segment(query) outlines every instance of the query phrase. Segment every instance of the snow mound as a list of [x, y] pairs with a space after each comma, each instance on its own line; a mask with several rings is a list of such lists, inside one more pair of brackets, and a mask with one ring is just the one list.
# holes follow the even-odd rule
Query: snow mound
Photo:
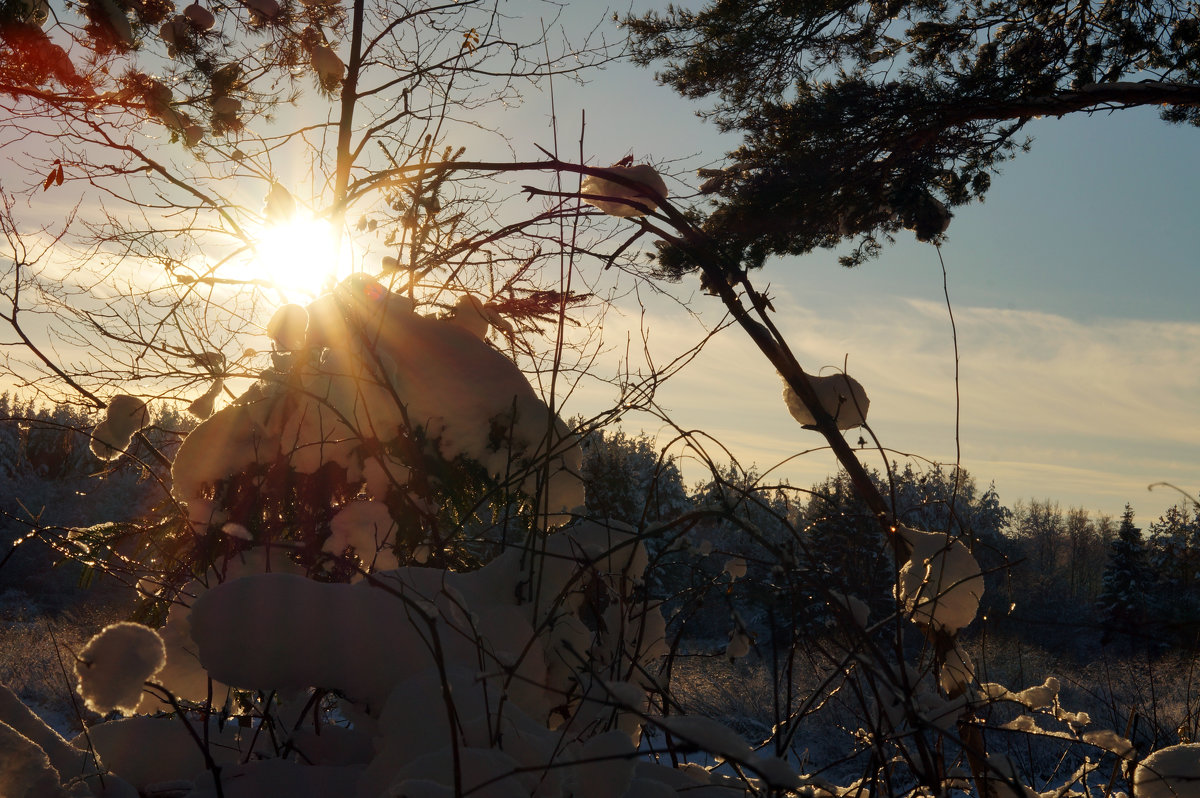
[[40, 747], [5, 723], [0, 722], [0, 794], [6, 798], [56, 798], [69, 795], [61, 786], [58, 772], [53, 768], [47, 755]]
[[153, 794], [152, 785], [180, 783], [189, 788], [208, 767], [203, 750], [196, 742], [197, 738], [209, 740], [208, 752], [216, 766], [229, 766], [255, 756], [268, 756], [274, 751], [268, 738], [233, 723], [220, 724], [215, 717], [208, 723], [192, 718], [135, 716], [94, 724], [72, 742], [77, 748], [94, 751], [104, 769], [131, 785], [139, 792]]
[[[176, 794], [196, 798], [261, 795], [454, 795], [457, 788], [479, 786], [479, 795], [619, 795], [633, 788], [638, 736], [649, 702], [655, 660], [667, 653], [663, 614], [637, 596], [649, 558], [635, 533], [617, 523], [579, 522], [538, 540], [535, 548], [512, 547], [476, 571], [463, 573], [434, 568], [398, 568], [374, 573], [356, 584], [318, 582], [301, 575], [275, 550], [273, 563], [261, 547], [214, 568], [180, 592], [160, 636], [143, 627], [123, 623], [104, 630], [82, 653], [92, 663], [81, 676], [122, 695], [104, 701], [125, 708], [138, 702], [141, 680], [157, 670], [156, 680], [181, 701], [203, 701], [211, 694], [216, 711], [209, 719], [140, 716], [95, 724], [71, 746], [0, 699], [0, 722], [16, 723], [35, 739], [13, 747], [79, 773], [85, 746], [125, 794]], [[243, 725], [228, 717], [239, 703], [225, 697], [227, 684], [257, 692], [269, 717]], [[314, 688], [332, 692], [350, 728], [319, 721], [309, 701]], [[129, 659], [120, 685], [101, 679], [119, 655]], [[665, 786], [643, 778], [637, 794], [670, 795]], [[57, 789], [58, 777], [34, 756], [33, 769]], [[148, 696], [143, 707], [153, 711], [158, 702]], [[355, 512], [372, 516], [370, 501]], [[220, 768], [220, 789], [214, 781], [213, 766]], [[196, 739], [207, 741], [209, 761]], [[778, 766], [754, 759], [764, 769]]]
[[[0, 725], [6, 725], [18, 734], [36, 744], [47, 756], [52, 767], [66, 779], [84, 773], [86, 766], [86, 758], [83, 752], [71, 747], [69, 743], [30, 709], [24, 705], [14, 692], [0, 683]], [[0, 776], [0, 795], [8, 795], [4, 788], [5, 776]], [[0, 755], [0, 763], [5, 758]]]
[[[434, 655], [424, 635], [439, 620], [457, 625], [466, 622], [456, 614], [449, 594], [418, 583], [424, 575], [402, 573], [396, 595], [384, 590], [334, 583], [321, 583], [291, 574], [262, 573], [230, 581], [211, 589], [194, 603], [190, 617], [191, 638], [196, 642], [200, 663], [213, 678], [239, 688], [288, 691], [314, 687], [337, 689], [374, 712], [383, 706], [392, 687], [401, 679], [434, 664]], [[447, 639], [448, 654], [465, 656], [465, 640]]]
[[1200, 744], [1193, 743], [1173, 746], [1161, 749], [1149, 755], [1138, 764], [1133, 777], [1133, 791], [1135, 798], [1181, 798], [1200, 794]]
[[[396, 689], [412, 696], [414, 679], [423, 674], [422, 686], [436, 679], [438, 664], [464, 670], [455, 693], [465, 698], [493, 677], [475, 674], [509, 673], [498, 693], [540, 723], [560, 722], [592, 713], [611, 712], [613, 704], [640, 712], [625, 689], [619, 702], [597, 677], [624, 673], [632, 661], [644, 666], [666, 653], [665, 623], [659, 610], [629, 598], [647, 565], [646, 551], [630, 532], [614, 526], [585, 521], [547, 538], [537, 554], [513, 548], [476, 572], [464, 573], [412, 566], [381, 572], [355, 585], [317, 582], [292, 573], [252, 573], [214, 586], [197, 597], [186, 617], [187, 640], [174, 644], [180, 625], [175, 611], [169, 619], [173, 649], [186, 666], [185, 650], [194, 650], [207, 677], [240, 688], [287, 692], [316, 687], [336, 690], [373, 718], [394, 711]], [[588, 654], [592, 667], [581, 674], [580, 653]], [[631, 713], [627, 733], [636, 733], [636, 716]], [[538, 590], [531, 592], [532, 574], [538, 574]], [[431, 712], [422, 712], [418, 719], [423, 727]], [[645, 705], [645, 685], [640, 685], [640, 704]], [[594, 630], [583, 621], [597, 616]]]
[[[201, 666], [196, 655], [196, 648], [189, 629], [190, 604], [213, 586], [251, 574], [268, 572], [297, 574], [302, 571], [285, 556], [285, 552], [279, 549], [255, 548], [216, 564], [201, 576], [185, 585], [176, 595], [170, 594], [160, 597], [173, 599], [165, 625], [158, 630], [166, 651], [166, 662], [153, 679], [178, 699], [201, 702], [207, 698], [210, 688], [210, 677]], [[151, 692], [145, 692], [137, 711], [143, 713], [172, 710], [170, 703], [162, 701]], [[214, 703], [222, 703], [228, 688], [215, 680], [211, 685]], [[237, 525], [227, 524], [225, 529], [232, 529]]]

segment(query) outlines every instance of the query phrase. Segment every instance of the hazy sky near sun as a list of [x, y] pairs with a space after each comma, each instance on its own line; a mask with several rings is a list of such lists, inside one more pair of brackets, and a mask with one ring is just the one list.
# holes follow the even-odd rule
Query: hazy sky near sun
[[[1117, 515], [1128, 500], [1146, 524], [1181, 497], [1169, 489], [1146, 490], [1151, 482], [1170, 481], [1194, 493], [1200, 486], [1200, 316], [1196, 303], [1200, 242], [1195, 186], [1200, 184], [1199, 130], [1161, 122], [1153, 109], [1043, 120], [1028, 125], [1033, 150], [1004, 165], [985, 203], [956, 209], [943, 252], [960, 348], [961, 462], [985, 484], [994, 480], [1003, 502], [1040, 497]], [[872, 425], [884, 446], [944, 462], [956, 459], [953, 341], [937, 251], [904, 235], [877, 260], [852, 271], [837, 265], [835, 252], [771, 261], [755, 280], [770, 285], [778, 322], [807, 369], [840, 366], [844, 358], [870, 394]], [[631, 65], [618, 65], [582, 88], [558, 88], [555, 99], [560, 141], [577, 141], [582, 113], [586, 113], [585, 149], [598, 165], [632, 154], [676, 173], [675, 193], [697, 184], [694, 168], [711, 164], [736, 143], [693, 115], [704, 105], [684, 101]], [[680, 427], [706, 430], [726, 444], [742, 463], [756, 462], [761, 472], [820, 442], [791, 419], [781, 400], [779, 379], [742, 333], [733, 328], [717, 336], [692, 367], [659, 390], [658, 399]], [[650, 344], [660, 363], [696, 340], [698, 329], [670, 303], [651, 304]], [[775, 473], [805, 487], [836, 468], [830, 453], [817, 452], [787, 462]], [[719, 318], [716, 300], [700, 294], [694, 279], [677, 286], [714, 325]], [[656, 419], [629, 417], [626, 426], [667, 434]], [[549, 134], [530, 124], [532, 139], [544, 145]], [[879, 455], [866, 455], [865, 462], [878, 468]]]

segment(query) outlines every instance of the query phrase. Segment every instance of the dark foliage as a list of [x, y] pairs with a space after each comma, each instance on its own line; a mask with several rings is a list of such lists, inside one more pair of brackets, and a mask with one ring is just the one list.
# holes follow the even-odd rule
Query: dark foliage
[[1115, 537], [1111, 545], [1109, 560], [1104, 573], [1103, 588], [1097, 603], [1106, 641], [1118, 635], [1144, 639], [1149, 618], [1148, 598], [1154, 581], [1149, 566], [1147, 553], [1141, 530], [1133, 524], [1134, 513], [1131, 506], [1127, 505]]
[[[633, 37], [635, 58], [643, 65], [663, 65], [657, 79], [689, 98], [712, 98], [710, 116], [725, 130], [743, 132], [743, 145], [730, 154], [727, 168], [701, 173], [718, 204], [703, 228], [745, 267], [760, 267], [768, 255], [801, 254], [851, 241], [854, 247], [842, 262], [853, 266], [874, 255], [901, 228], [913, 230], [920, 241], [937, 240], [950, 221], [950, 208], [984, 196], [999, 163], [1027, 144], [1019, 131], [1034, 117], [1160, 104], [1166, 120], [1200, 125], [1200, 29], [1194, 3], [1175, 0], [1058, 4], [1042, 0], [996, 3], [981, 0], [845, 3], [780, 0], [710, 0], [699, 12], [673, 7], [626, 20]], [[695, 268], [683, 253], [668, 246], [661, 251], [661, 270], [674, 276]]]

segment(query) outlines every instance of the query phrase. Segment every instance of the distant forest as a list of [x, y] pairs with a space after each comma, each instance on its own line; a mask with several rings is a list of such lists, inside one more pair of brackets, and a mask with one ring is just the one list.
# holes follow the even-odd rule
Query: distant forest
[[[730, 618], [761, 646], [779, 635], [814, 631], [829, 624], [829, 589], [860, 599], [886, 614], [894, 604], [895, 564], [877, 527], [842, 473], [807, 488], [763, 480], [753, 467], [714, 464], [712, 478], [687, 486], [675, 457], [662, 454], [648, 435], [592, 431], [584, 437], [584, 469], [589, 515], [619, 519], [645, 532], [653, 562], [647, 590], [664, 603], [680, 638], [711, 641], [728, 634]], [[874, 473], [883, 493], [893, 500], [899, 522], [916, 528], [962, 530], [985, 571], [988, 587], [973, 631], [985, 625], [990, 634], [1011, 634], [1068, 656], [1085, 657], [1099, 645], [1144, 649], [1149, 653], [1195, 647], [1200, 640], [1200, 508], [1185, 501], [1149, 523], [1137, 519], [1130, 505], [1119, 519], [1041, 499], [1005, 504], [994, 490], [964, 471], [908, 463], [889, 476]], [[0, 586], [34, 592], [62, 589], [79, 575], [78, 565], [53, 571], [54, 553], [28, 539], [33, 520], [43, 528], [82, 527], [137, 518], [165, 500], [168, 473], [149, 459], [139, 463], [137, 443], [128, 456], [106, 464], [91, 454], [87, 432], [96, 420], [75, 406], [48, 407], [2, 394], [0, 402]], [[196, 421], [183, 414], [166, 411], [145, 432], [156, 447], [169, 454]]]

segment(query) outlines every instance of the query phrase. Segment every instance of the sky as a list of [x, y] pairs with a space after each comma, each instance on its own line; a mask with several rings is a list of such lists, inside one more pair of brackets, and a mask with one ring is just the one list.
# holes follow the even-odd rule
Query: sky
[[[753, 279], [772, 296], [778, 324], [808, 371], [846, 365], [872, 398], [869, 422], [884, 447], [924, 459], [965, 465], [983, 485], [994, 483], [1004, 504], [1038, 498], [1118, 516], [1127, 501], [1147, 523], [1181, 497], [1169, 489], [1146, 490], [1149, 484], [1168, 481], [1195, 494], [1200, 488], [1200, 316], [1195, 305], [1200, 234], [1193, 191], [1200, 179], [1196, 129], [1161, 123], [1151, 109], [1043, 120], [1030, 124], [1033, 150], [1004, 165], [984, 203], [957, 209], [941, 251], [958, 336], [960, 420], [956, 428], [954, 343], [938, 251], [904, 235], [877, 260], [851, 271], [838, 266], [835, 251], [770, 261]], [[551, 92], [527, 92], [523, 103], [493, 123], [508, 135], [516, 158], [539, 158], [537, 146], [552, 147], [551, 111], [563, 152], [576, 152], [581, 134], [588, 163], [602, 166], [628, 155], [660, 166], [675, 197], [694, 194], [697, 167], [719, 165], [723, 153], [738, 143], [695, 116], [703, 108], [654, 83], [651, 72], [618, 62], [579, 85], [559, 79]], [[743, 464], [805, 488], [837, 469], [815, 433], [801, 429], [785, 411], [779, 378], [746, 337], [734, 328], [717, 335], [690, 366], [660, 388], [656, 400], [680, 428], [706, 430]], [[668, 288], [689, 310], [644, 291], [626, 298], [604, 321], [611, 348], [595, 366], [603, 373], [615, 373], [626, 336], [647, 336], [655, 362], [666, 363], [723, 320], [718, 301], [701, 293], [694, 277]], [[570, 39], [594, 28], [612, 42], [623, 36], [607, 12], [584, 2], [568, 5], [559, 22]], [[563, 412], [588, 415], [612, 404], [612, 389], [582, 385]], [[653, 416], [630, 413], [623, 424], [667, 439], [674, 433]], [[700, 480], [705, 472], [685, 451], [679, 450], [688, 480]], [[863, 453], [868, 466], [882, 466], [878, 452]], [[482, 145], [470, 155], [504, 157]], [[543, 20], [529, 13], [522, 24], [539, 26]]]
[[[1147, 486], [1168, 481], [1194, 494], [1200, 489], [1200, 318], [1196, 297], [1200, 236], [1194, 191], [1200, 180], [1196, 129], [1162, 123], [1152, 108], [1033, 122], [1026, 130], [1034, 139], [1031, 151], [1004, 165], [984, 203], [957, 209], [941, 252], [958, 336], [961, 463], [984, 485], [994, 483], [1003, 503], [1042, 498], [1115, 516], [1130, 502], [1140, 521], [1147, 524], [1182, 497], [1172, 489]], [[770, 288], [778, 324], [809, 371], [846, 364], [871, 397], [870, 423], [884, 447], [945, 463], [956, 462], [954, 346], [937, 249], [903, 236], [878, 259], [852, 271], [839, 266], [834, 251], [770, 261], [754, 281]], [[660, 389], [657, 399], [682, 429], [702, 429], [720, 439], [740, 462], [777, 475], [805, 488], [837, 468], [828, 451], [792, 456], [819, 445], [817, 434], [800, 429], [784, 409], [778, 377], [740, 331], [731, 329], [717, 336], [690, 368]], [[682, 100], [635, 66], [619, 64], [581, 89], [555, 95], [561, 140], [577, 140], [581, 112], [598, 165], [632, 154], [678, 176], [673, 191], [697, 185], [693, 169], [711, 164], [738, 142], [721, 136], [695, 115], [704, 105]], [[650, 341], [658, 363], [695, 342], [699, 329], [675, 306], [650, 300]], [[694, 279], [674, 287], [712, 327], [721, 317], [715, 299], [702, 295]], [[630, 415], [624, 424], [669, 439], [673, 432], [654, 417]], [[699, 480], [704, 469], [685, 459], [685, 474]], [[863, 461], [878, 469], [881, 456], [871, 452]], [[635, 330], [641, 317], [631, 309], [626, 318]]]

